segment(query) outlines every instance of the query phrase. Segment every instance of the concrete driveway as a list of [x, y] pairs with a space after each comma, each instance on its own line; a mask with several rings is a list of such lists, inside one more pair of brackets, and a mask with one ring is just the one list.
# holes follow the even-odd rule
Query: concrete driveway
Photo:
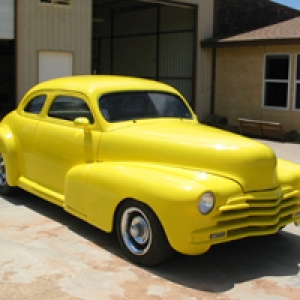
[[[73, 299], [106, 300], [137, 299], [208, 300], [212, 299], [253, 300], [261, 299], [268, 300], [300, 299], [300, 229], [291, 224], [278, 235], [246, 239], [214, 247], [205, 255], [190, 257], [177, 254], [169, 261], [158, 267], [150, 269], [138, 267], [127, 261], [121, 252], [114, 236], [104, 233], [66, 213], [58, 207], [22, 191], [18, 196], [11, 198], [0, 198], [0, 299]], [[263, 141], [274, 148], [280, 157], [287, 158], [300, 163], [300, 145]]]

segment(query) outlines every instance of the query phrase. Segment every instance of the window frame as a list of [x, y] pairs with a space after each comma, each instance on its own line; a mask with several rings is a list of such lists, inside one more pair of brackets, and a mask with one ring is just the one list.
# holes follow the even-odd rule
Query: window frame
[[[297, 77], [298, 61], [298, 56], [299, 58], [299, 65], [300, 63], [300, 53], [296, 53], [295, 69], [294, 74], [294, 89], [293, 106], [293, 111], [298, 112], [300, 112], [300, 107], [298, 108], [296, 107], [297, 101], [297, 85], [300, 85], [300, 78], [298, 80]], [[299, 76], [300, 77], [300, 73]]]
[[[262, 98], [262, 108], [265, 109], [275, 110], [282, 111], [288, 111], [290, 106], [290, 91], [291, 77], [292, 63], [291, 54], [289, 53], [268, 53], [264, 55], [263, 73], [263, 77]], [[286, 83], [287, 85], [286, 106], [284, 107], [266, 105], [265, 102], [266, 83]], [[288, 78], [286, 79], [266, 79], [267, 68], [267, 58], [270, 57], [279, 57], [281, 56], [286, 56], [288, 59]]]

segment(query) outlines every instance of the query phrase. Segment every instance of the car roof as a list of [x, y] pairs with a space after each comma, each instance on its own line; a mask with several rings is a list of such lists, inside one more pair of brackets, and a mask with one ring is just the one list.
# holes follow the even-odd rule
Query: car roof
[[144, 90], [152, 90], [161, 91], [174, 93], [178, 93], [175, 89], [170, 86], [163, 83], [157, 81], [133, 77], [110, 75], [77, 75], [79, 76], [74, 76], [51, 79], [41, 83], [33, 87], [30, 92], [42, 90], [64, 90], [77, 91], [82, 92], [86, 94], [97, 94], [97, 95], [110, 92]]

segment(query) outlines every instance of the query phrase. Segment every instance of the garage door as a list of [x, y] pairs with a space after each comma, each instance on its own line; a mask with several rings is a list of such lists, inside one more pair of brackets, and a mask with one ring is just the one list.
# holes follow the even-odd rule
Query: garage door
[[196, 11], [194, 6], [174, 6], [159, 4], [153, 4], [137, 1], [126, 1], [120, 2], [103, 1], [94, 4], [93, 43], [93, 72], [99, 74], [115, 74], [136, 76], [158, 80], [173, 85], [192, 103], [194, 96], [195, 35], [196, 17]]

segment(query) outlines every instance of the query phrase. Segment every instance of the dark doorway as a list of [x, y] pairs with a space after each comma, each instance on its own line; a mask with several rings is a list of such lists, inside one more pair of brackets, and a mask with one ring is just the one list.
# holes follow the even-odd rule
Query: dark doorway
[[15, 41], [0, 41], [0, 119], [9, 112], [15, 108], [15, 102], [16, 104], [15, 97]]
[[170, 1], [153, 1], [130, 1], [94, 0], [93, 13], [93, 43], [92, 70], [94, 74], [113, 74], [135, 76], [157, 80], [170, 84], [179, 90], [193, 106], [195, 83], [195, 58], [196, 22], [197, 18], [195, 6], [183, 4], [170, 4]]

